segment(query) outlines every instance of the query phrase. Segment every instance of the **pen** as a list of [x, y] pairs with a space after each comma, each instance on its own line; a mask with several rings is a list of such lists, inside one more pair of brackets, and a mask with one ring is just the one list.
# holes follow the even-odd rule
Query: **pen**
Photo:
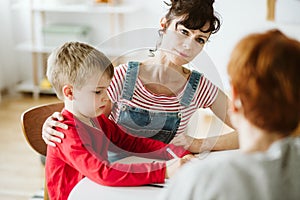
[[145, 186], [155, 187], [160, 188], [164, 188], [164, 186], [159, 184], [146, 184]]
[[179, 159], [177, 158], [179, 158], [169, 147], [167, 148], [166, 149], [166, 150], [169, 154], [173, 156], [173, 158]]

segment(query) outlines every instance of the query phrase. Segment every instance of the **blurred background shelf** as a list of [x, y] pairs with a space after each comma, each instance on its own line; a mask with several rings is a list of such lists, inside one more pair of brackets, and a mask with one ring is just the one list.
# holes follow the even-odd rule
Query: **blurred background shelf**
[[38, 3], [33, 5], [32, 10], [38, 12], [49, 12], [78, 13], [98, 13], [106, 14], [104, 13], [117, 14], [124, 14], [133, 12], [137, 10], [139, 6], [129, 5], [119, 5], [99, 4], [84, 4], [64, 5], [46, 4], [40, 3]]
[[[32, 92], [34, 98], [39, 98], [39, 94], [46, 93], [53, 93], [53, 90], [42, 90], [39, 86], [41, 81], [45, 78], [46, 64], [47, 58], [50, 52], [55, 48], [68, 41], [77, 41], [86, 42], [92, 45], [96, 46], [106, 40], [103, 35], [113, 36], [123, 31], [124, 25], [124, 15], [132, 13], [138, 10], [137, 4], [109, 3], [93, 3], [90, 0], [85, 2], [81, 0], [73, 1], [66, 0], [62, 1], [38, 0], [34, 0], [26, 1], [27, 4], [20, 0], [16, 0], [11, 7], [12, 10], [26, 9], [29, 14], [30, 20], [30, 32], [31, 37], [25, 41], [20, 41], [15, 48], [17, 51], [31, 54], [32, 72], [32, 81], [24, 81], [17, 86], [17, 91]], [[125, 52], [125, 48], [116, 43], [112, 45], [101, 46], [101, 51], [111, 58], [118, 58]], [[100, 34], [93, 32], [103, 24], [109, 24], [100, 29]], [[89, 22], [98, 22], [93, 24]]]
[[54, 48], [54, 47], [39, 45], [34, 45], [32, 41], [27, 41], [22, 43], [21, 43], [17, 45], [16, 49], [19, 51], [31, 52], [42, 53], [50, 53]]
[[46, 89], [39, 86], [33, 85], [35, 84], [31, 81], [33, 80], [26, 80], [24, 81], [23, 81], [17, 85], [16, 90], [16, 91], [25, 93], [29, 93], [33, 92], [35, 95], [35, 93], [42, 94], [51, 94], [55, 95], [55, 91], [52, 88]]

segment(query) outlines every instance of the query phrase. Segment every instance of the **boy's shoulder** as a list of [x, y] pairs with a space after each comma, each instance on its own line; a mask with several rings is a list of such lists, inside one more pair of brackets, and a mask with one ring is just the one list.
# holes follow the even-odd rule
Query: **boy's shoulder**
[[73, 114], [66, 109], [65, 108], [61, 111], [63, 112], [61, 113], [63, 117], [63, 121], [60, 121], [63, 123], [69, 126], [75, 126], [75, 118]]

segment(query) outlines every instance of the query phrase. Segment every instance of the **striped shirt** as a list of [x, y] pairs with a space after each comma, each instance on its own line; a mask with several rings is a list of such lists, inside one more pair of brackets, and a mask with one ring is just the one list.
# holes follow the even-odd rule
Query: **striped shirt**
[[134, 92], [131, 101], [121, 98], [127, 68], [127, 64], [122, 64], [115, 68], [114, 76], [108, 89], [108, 94], [111, 100], [114, 104], [110, 117], [110, 119], [117, 123], [120, 110], [120, 105], [126, 104], [132, 107], [136, 107], [151, 111], [152, 112], [182, 112], [182, 117], [176, 134], [184, 133], [187, 127], [189, 120], [194, 112], [199, 108], [206, 108], [210, 107], [216, 98], [218, 91], [218, 87], [211, 83], [208, 79], [203, 76], [201, 76], [198, 87], [192, 100], [189, 106], [184, 106], [180, 104], [180, 99], [182, 98], [186, 85], [184, 88], [177, 96], [167, 96], [154, 94], [146, 89], [140, 79], [138, 77], [136, 84]]

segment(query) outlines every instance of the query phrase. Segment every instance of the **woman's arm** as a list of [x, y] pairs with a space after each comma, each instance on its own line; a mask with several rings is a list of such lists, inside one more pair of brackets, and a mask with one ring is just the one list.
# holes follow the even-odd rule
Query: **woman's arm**
[[[203, 152], [201, 151], [212, 150], [224, 150], [235, 149], [239, 148], [238, 139], [238, 134], [235, 130], [233, 132], [222, 135], [211, 137], [209, 137], [205, 139], [194, 139], [192, 143], [188, 149], [192, 152], [198, 151]], [[233, 127], [230, 121], [230, 118], [228, 114], [228, 108], [230, 104], [231, 101], [226, 95], [223, 91], [219, 90], [216, 98], [211, 107], [212, 112], [222, 121], [228, 126], [232, 128], [234, 128]]]
[[[193, 153], [199, 153], [204, 151], [217, 150], [224, 150], [235, 149], [239, 148], [238, 139], [238, 135], [236, 131], [233, 132], [216, 136], [198, 139], [183, 134], [174, 138], [172, 142], [173, 144], [186, 147], [185, 148]], [[223, 122], [227, 125], [232, 128], [233, 127], [230, 120], [228, 113], [228, 105], [230, 105], [230, 99], [225, 95], [223, 91], [219, 90], [216, 98], [211, 107], [212, 112]]]
[[228, 150], [235, 149], [239, 148], [238, 139], [238, 135], [236, 131], [229, 133], [223, 135], [205, 138], [198, 139], [192, 138], [189, 136], [185, 136], [191, 138], [191, 142], [190, 146], [186, 149], [193, 153], [200, 153], [204, 151], [211, 151]]
[[234, 129], [230, 121], [230, 118], [228, 114], [228, 108], [231, 103], [231, 101], [223, 91], [219, 89], [217, 96], [215, 100], [212, 104], [210, 108], [213, 113], [222, 121], [227, 125], [232, 128]]

